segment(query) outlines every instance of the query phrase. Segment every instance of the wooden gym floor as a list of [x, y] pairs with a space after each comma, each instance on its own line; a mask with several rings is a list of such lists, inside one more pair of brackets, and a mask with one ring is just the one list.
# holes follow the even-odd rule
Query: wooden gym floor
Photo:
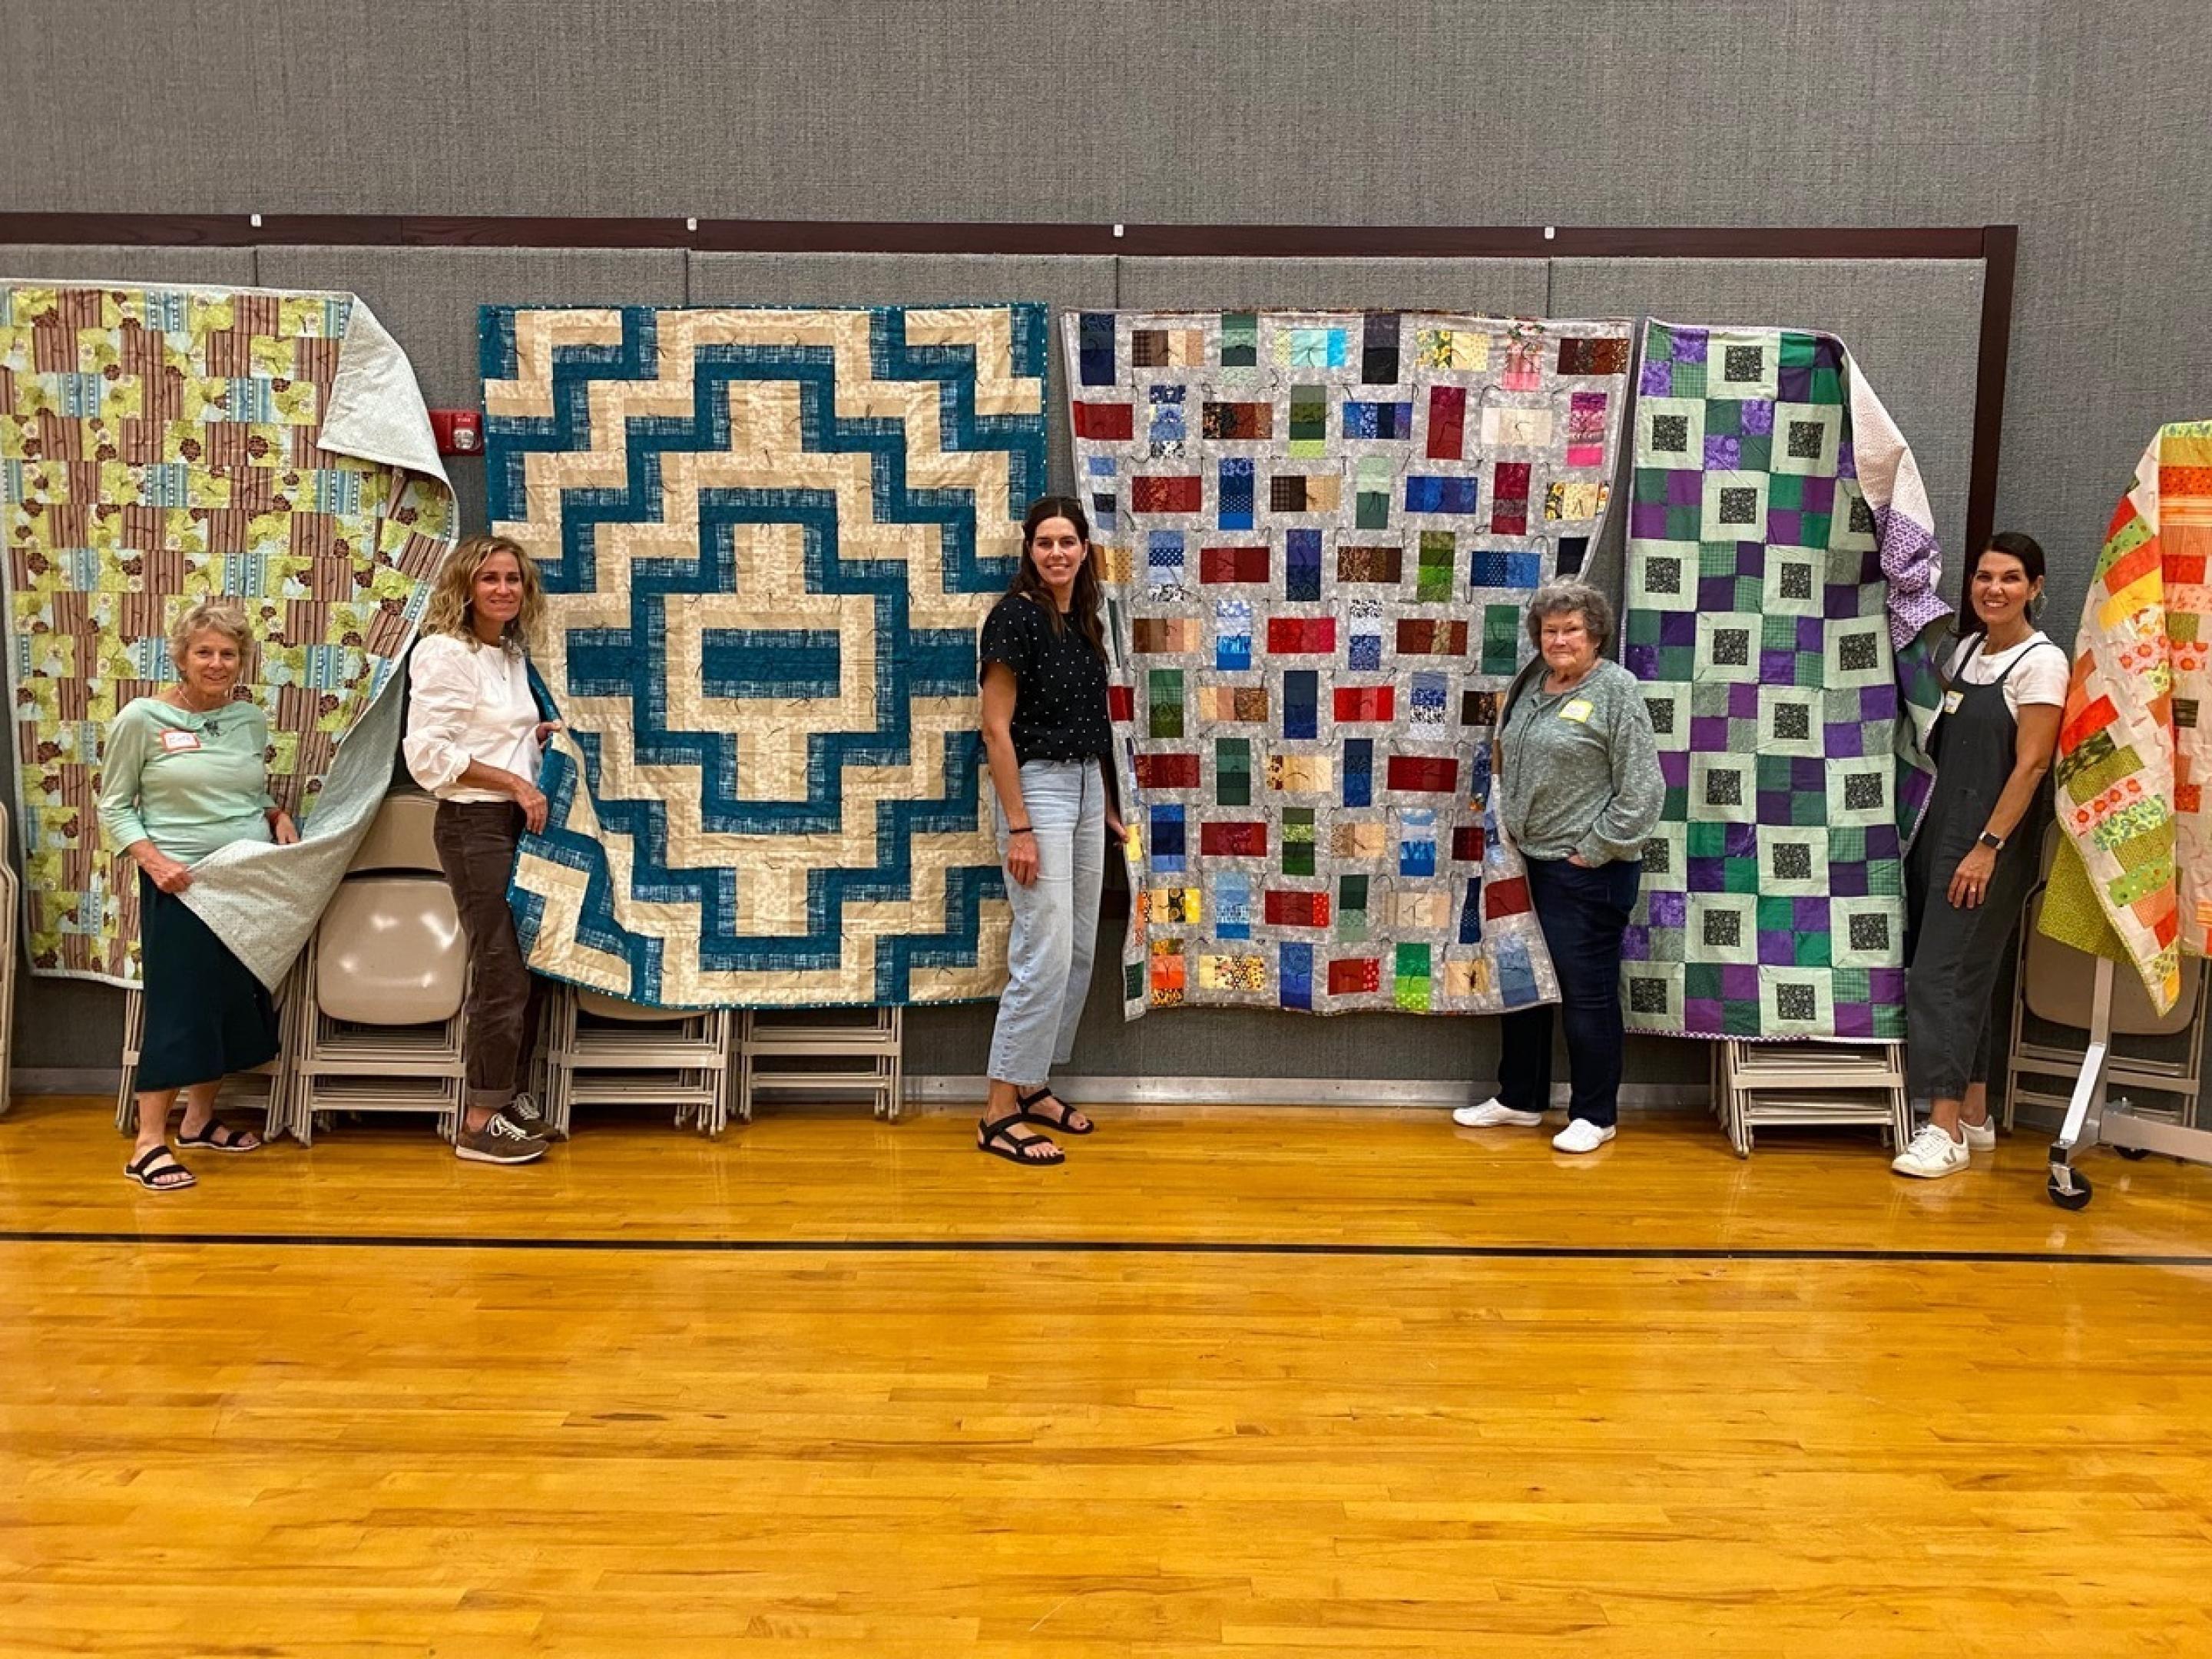
[[770, 1116], [714, 1144], [642, 1121], [592, 1126], [536, 1169], [462, 1166], [419, 1128], [353, 1131], [235, 1159], [200, 1155], [197, 1191], [158, 1198], [127, 1187], [103, 1103], [27, 1100], [0, 1121], [0, 1655], [152, 1656], [816, 1655], [889, 1659], [975, 1656], [1650, 1656], [2203, 1655], [2212, 1649], [2212, 1171], [2093, 1153], [2095, 1203], [2068, 1215], [2045, 1200], [2039, 1138], [2008, 1139], [1993, 1165], [1934, 1186], [1893, 1180], [1870, 1137], [1771, 1134], [1741, 1164], [1702, 1117], [1638, 1119], [1595, 1158], [1560, 1159], [1533, 1133], [1456, 1131], [1437, 1114], [1322, 1109], [1112, 1111], [1060, 1171], [1024, 1171], [972, 1153], [967, 1117]]

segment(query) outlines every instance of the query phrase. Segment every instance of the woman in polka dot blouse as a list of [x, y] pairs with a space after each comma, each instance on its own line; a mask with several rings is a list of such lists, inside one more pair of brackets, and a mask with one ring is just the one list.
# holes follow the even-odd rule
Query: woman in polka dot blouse
[[1029, 1168], [1059, 1165], [1066, 1154], [1044, 1129], [1077, 1137], [1094, 1132], [1092, 1121], [1054, 1095], [1048, 1081], [1052, 1066], [1067, 1062], [1091, 976], [1106, 846], [1125, 838], [1109, 781], [1110, 733], [1100, 586], [1091, 563], [1090, 527], [1080, 504], [1068, 496], [1042, 496], [1025, 514], [1024, 554], [1012, 584], [982, 625], [979, 656], [983, 737], [996, 797], [998, 839], [1012, 914], [1008, 985], [1002, 994], [989, 1059], [990, 1095], [976, 1134], [981, 1150]]

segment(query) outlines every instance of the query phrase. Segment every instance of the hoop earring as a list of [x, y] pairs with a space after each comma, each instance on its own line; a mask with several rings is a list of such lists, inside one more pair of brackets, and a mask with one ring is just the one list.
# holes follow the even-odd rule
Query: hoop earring
[[2031, 601], [2028, 608], [2031, 622], [2039, 621], [2044, 611], [2046, 597], [2039, 591]]

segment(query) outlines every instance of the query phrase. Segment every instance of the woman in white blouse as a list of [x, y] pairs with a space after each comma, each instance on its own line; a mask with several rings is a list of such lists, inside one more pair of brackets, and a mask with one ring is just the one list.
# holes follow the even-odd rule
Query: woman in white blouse
[[526, 967], [506, 896], [521, 832], [543, 830], [548, 805], [537, 784], [541, 747], [556, 725], [543, 718], [531, 684], [526, 647], [544, 608], [536, 567], [519, 544], [503, 537], [477, 536], [462, 542], [444, 566], [430, 599], [410, 665], [410, 700], [404, 756], [415, 781], [438, 798], [434, 838], [467, 939], [471, 979], [466, 1011], [465, 1117], [455, 1148], [463, 1160], [522, 1164], [544, 1155], [542, 1116], [520, 1085], [537, 1036], [537, 985]]

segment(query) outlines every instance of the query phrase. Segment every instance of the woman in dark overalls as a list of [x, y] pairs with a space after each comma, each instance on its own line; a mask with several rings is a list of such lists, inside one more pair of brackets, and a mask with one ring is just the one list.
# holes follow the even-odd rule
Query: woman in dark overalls
[[2037, 874], [2042, 830], [2051, 811], [2046, 787], [2071, 672], [2067, 654], [2033, 625], [2045, 570], [2042, 550], [2031, 538], [2009, 532], [1995, 536], [1968, 574], [1968, 630], [1947, 665], [1945, 699], [1929, 744], [1937, 766], [1935, 788], [1908, 857], [1907, 1084], [1914, 1102], [1930, 1102], [1930, 1120], [1893, 1162], [1897, 1174], [1936, 1179], [1968, 1168], [1972, 1151], [1995, 1148], [1985, 1095], [1995, 1034], [1992, 994], [2004, 949]]

